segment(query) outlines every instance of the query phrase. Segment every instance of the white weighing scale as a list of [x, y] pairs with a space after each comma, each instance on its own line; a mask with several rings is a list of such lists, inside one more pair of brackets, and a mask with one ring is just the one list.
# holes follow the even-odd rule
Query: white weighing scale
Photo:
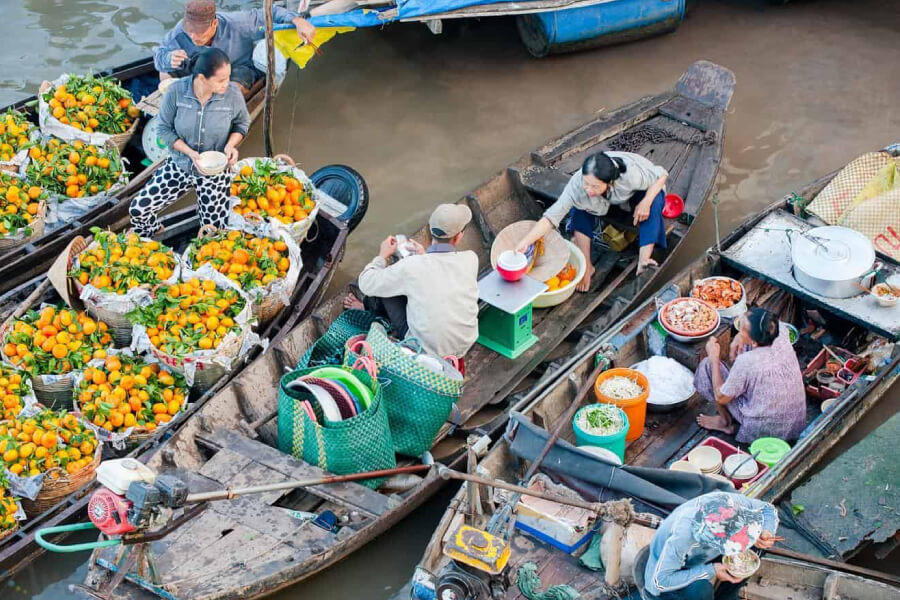
[[532, 332], [533, 300], [547, 290], [548, 286], [544, 283], [527, 276], [515, 282], [506, 281], [496, 270], [492, 271], [478, 282], [479, 299], [489, 305], [479, 314], [479, 332], [478, 343], [510, 359], [515, 359], [539, 340]]

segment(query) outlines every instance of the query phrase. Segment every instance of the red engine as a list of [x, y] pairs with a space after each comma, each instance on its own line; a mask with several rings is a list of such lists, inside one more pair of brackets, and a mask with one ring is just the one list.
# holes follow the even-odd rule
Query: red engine
[[88, 512], [90, 520], [100, 531], [109, 536], [121, 535], [136, 530], [135, 526], [126, 518], [133, 504], [121, 496], [106, 488], [102, 488], [93, 494], [88, 505]]

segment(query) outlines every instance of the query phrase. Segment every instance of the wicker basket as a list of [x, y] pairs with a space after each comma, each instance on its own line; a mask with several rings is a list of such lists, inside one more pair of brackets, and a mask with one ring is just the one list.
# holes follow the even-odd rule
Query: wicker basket
[[[31, 225], [32, 233], [28, 236], [0, 237], [0, 252], [5, 252], [26, 244], [43, 236], [45, 225], [47, 206], [45, 200], [40, 200], [38, 211]], [[3, 165], [0, 165], [1, 170]]]
[[[220, 345], [215, 354], [210, 356], [200, 358], [196, 357], [178, 357], [167, 354], [152, 345], [150, 351], [153, 356], [169, 369], [185, 374], [187, 364], [193, 364], [195, 369], [193, 381], [190, 388], [198, 397], [213, 386], [220, 379], [226, 375], [229, 371], [240, 359], [240, 351], [245, 337], [249, 332], [249, 327], [227, 345]], [[228, 368], [215, 361], [219, 358], [226, 358], [229, 362]]]
[[6, 531], [0, 532], [0, 545], [2, 545], [3, 541], [7, 538], [11, 536], [16, 533], [19, 527], [17, 522], [12, 528]]
[[73, 406], [72, 396], [74, 388], [74, 374], [71, 372], [52, 377], [60, 377], [60, 379], [55, 381], [47, 381], [48, 376], [42, 375], [37, 375], [32, 377], [32, 384], [35, 397], [40, 403], [46, 407], [54, 410], [58, 410], [62, 409], [71, 410]]
[[[132, 336], [132, 324], [125, 315], [99, 306], [92, 300], [82, 301], [88, 314], [96, 320], [106, 323], [113, 338], [115, 347], [127, 347], [131, 344]], [[71, 278], [76, 291], [76, 297], [80, 298], [84, 287], [77, 279]]]
[[[50, 114], [48, 106], [42, 96], [54, 85], [45, 80], [40, 86], [38, 97], [39, 107], [38, 111], [40, 127], [43, 133], [49, 124], [52, 128], [50, 134], [68, 142], [79, 140], [87, 144], [101, 145], [107, 148], [115, 148], [121, 154], [128, 143], [136, 132], [140, 118], [135, 118], [128, 130], [118, 134], [107, 134], [100, 132], [90, 133], [62, 123]], [[104, 144], [95, 144], [98, 137], [105, 138]]]
[[[277, 280], [260, 289], [254, 289], [244, 292], [251, 298], [250, 303], [252, 313], [260, 326], [267, 323], [277, 315], [286, 305], [282, 297], [271, 292], [273, 286], [281, 280]], [[273, 237], [257, 229], [266, 223], [256, 215], [249, 215], [248, 223], [252, 226], [247, 229], [238, 229], [246, 233], [259, 236]], [[220, 231], [211, 225], [202, 225], [198, 233], [198, 238], [214, 236]], [[299, 282], [299, 276], [285, 293], [290, 299]], [[185, 251], [183, 263], [186, 268], [194, 269], [187, 260], [188, 252]], [[292, 243], [284, 238], [280, 238], [287, 243]], [[290, 235], [286, 236], [296, 243]]]
[[57, 467], [47, 473], [58, 472], [59, 476], [55, 481], [46, 476], [39, 495], [33, 501], [26, 498], [20, 500], [27, 517], [31, 518], [40, 514], [53, 507], [72, 493], [80, 489], [94, 480], [96, 476], [96, 470], [101, 461], [102, 451], [102, 444], [98, 444], [93, 461], [77, 472], [72, 474], [67, 473], [64, 469]]

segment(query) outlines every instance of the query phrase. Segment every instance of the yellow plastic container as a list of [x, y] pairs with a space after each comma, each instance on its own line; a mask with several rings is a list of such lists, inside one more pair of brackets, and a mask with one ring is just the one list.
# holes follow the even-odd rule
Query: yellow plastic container
[[[646, 414], [647, 400], [649, 396], [649, 382], [644, 374], [636, 370], [627, 368], [613, 368], [601, 373], [596, 380], [594, 386], [594, 393], [598, 402], [615, 404], [625, 412], [628, 418], [629, 426], [626, 442], [634, 441], [642, 435], [644, 428]], [[633, 399], [619, 400], [606, 396], [600, 390], [600, 385], [606, 380], [618, 376], [626, 377], [635, 381], [643, 388], [643, 393]]]

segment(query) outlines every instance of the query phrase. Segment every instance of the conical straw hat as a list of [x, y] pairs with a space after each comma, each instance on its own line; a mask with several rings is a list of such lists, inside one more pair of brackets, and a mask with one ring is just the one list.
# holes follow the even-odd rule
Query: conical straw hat
[[[543, 251], [536, 256], [533, 264], [528, 273], [529, 276], [542, 282], [556, 275], [568, 262], [570, 255], [569, 247], [558, 231], [554, 229], [543, 237]], [[514, 251], [516, 247], [537, 222], [529, 220], [523, 220], [511, 224], [504, 228], [496, 237], [491, 249], [491, 261], [492, 267], [496, 268], [498, 257], [505, 251], [509, 250]]]

